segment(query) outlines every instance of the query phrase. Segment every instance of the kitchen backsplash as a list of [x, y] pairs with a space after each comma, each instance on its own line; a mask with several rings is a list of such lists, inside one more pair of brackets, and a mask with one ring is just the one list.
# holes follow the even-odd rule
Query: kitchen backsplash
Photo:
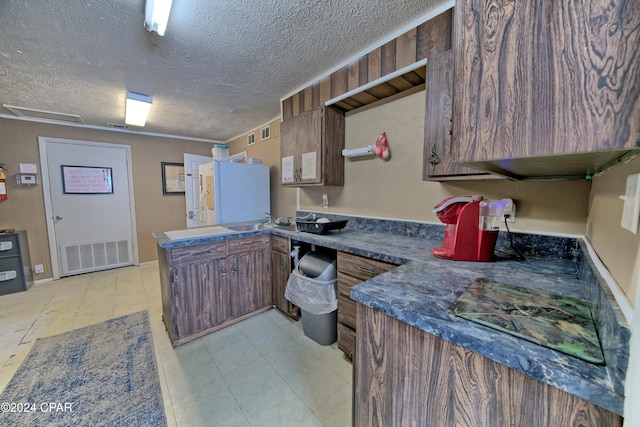
[[[408, 237], [423, 238], [439, 241], [443, 240], [445, 228], [444, 224], [440, 224], [400, 220], [361, 217], [339, 214], [349, 220], [346, 227], [360, 230]], [[536, 257], [547, 256], [558, 257], [562, 259], [575, 259], [580, 252], [577, 240], [572, 237], [542, 235], [516, 232], [511, 232], [515, 248], [523, 255]], [[505, 231], [500, 231], [496, 246], [496, 254], [507, 257], [516, 255], [510, 245], [510, 239]], [[299, 217], [311, 213], [306, 211], [297, 211], [296, 215]]]

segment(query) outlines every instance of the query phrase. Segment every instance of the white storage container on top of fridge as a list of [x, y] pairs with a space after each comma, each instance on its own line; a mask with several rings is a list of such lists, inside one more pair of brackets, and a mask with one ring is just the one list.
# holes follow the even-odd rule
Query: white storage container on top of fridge
[[214, 160], [227, 161], [229, 158], [229, 147], [228, 147], [224, 145], [213, 145], [212, 150], [213, 161]]
[[214, 161], [199, 166], [200, 204], [200, 223], [204, 226], [248, 221], [261, 220], [270, 209], [270, 177], [268, 165], [240, 163], [225, 161]]

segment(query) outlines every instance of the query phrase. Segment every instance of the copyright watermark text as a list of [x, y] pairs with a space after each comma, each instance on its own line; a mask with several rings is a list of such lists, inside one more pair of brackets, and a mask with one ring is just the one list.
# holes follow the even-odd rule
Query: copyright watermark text
[[32, 402], [2, 402], [0, 405], [0, 412], [5, 413], [24, 413], [31, 412], [54, 413], [58, 413], [73, 412], [73, 404], [70, 402], [38, 402], [40, 403]]

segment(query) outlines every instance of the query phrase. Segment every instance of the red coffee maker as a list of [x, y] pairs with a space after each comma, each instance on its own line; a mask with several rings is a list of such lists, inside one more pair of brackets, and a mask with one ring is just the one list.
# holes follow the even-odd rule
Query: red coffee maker
[[432, 248], [433, 255], [440, 258], [463, 261], [493, 261], [495, 246], [499, 230], [496, 228], [483, 226], [492, 222], [480, 216], [482, 196], [458, 196], [444, 199], [436, 205], [433, 211], [442, 222], [446, 224], [443, 246]]

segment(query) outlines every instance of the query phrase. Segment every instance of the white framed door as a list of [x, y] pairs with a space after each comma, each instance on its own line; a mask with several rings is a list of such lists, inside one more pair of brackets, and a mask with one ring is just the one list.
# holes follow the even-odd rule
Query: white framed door
[[[39, 144], [44, 198], [53, 274], [54, 278], [119, 267], [138, 263], [130, 147], [125, 145], [44, 137], [39, 137]], [[111, 178], [111, 186], [91, 187], [90, 182], [94, 170], [102, 171]]]
[[213, 161], [212, 157], [184, 153], [185, 190], [186, 216], [186, 220], [187, 228], [197, 227], [201, 225], [200, 220], [200, 192], [199, 173], [198, 166]]

